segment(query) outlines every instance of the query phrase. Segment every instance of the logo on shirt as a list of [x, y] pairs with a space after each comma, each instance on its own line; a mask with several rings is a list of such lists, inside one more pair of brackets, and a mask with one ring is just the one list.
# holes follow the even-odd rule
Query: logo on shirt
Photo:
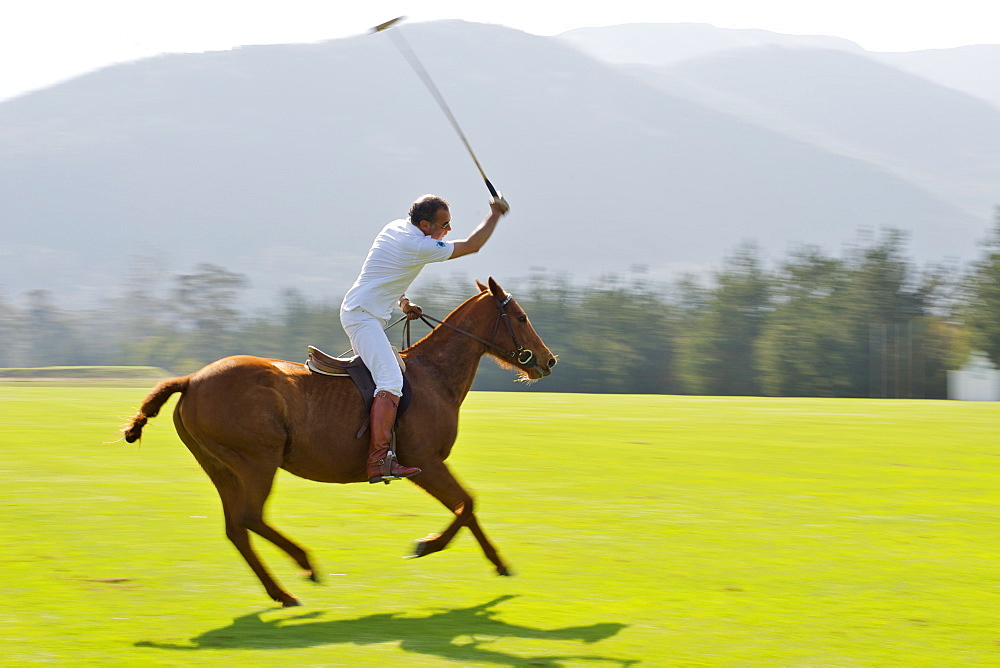
[[445, 242], [441, 241], [438, 241], [436, 242], [439, 247], [443, 247], [445, 246]]

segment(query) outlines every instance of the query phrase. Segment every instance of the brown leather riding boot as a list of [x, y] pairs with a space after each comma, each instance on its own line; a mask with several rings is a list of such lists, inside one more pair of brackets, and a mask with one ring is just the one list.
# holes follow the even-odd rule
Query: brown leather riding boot
[[420, 468], [402, 466], [397, 462], [395, 453], [391, 449], [393, 438], [392, 432], [400, 398], [387, 391], [381, 391], [376, 394], [371, 409], [370, 429], [371, 435], [369, 454], [367, 465], [367, 473], [370, 483], [384, 482], [388, 484], [391, 480], [409, 477], [421, 472]]

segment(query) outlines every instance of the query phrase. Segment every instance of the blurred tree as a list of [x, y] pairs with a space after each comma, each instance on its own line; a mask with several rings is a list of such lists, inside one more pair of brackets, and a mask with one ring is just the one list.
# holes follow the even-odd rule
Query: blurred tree
[[18, 309], [8, 302], [2, 288], [0, 288], [0, 367], [8, 367], [21, 366], [20, 361], [22, 357], [23, 337], [24, 328], [21, 322], [21, 315]]
[[173, 305], [178, 317], [179, 330], [190, 333], [185, 352], [187, 358], [179, 362], [181, 366], [193, 369], [221, 357], [238, 352], [235, 334], [241, 322], [241, 313], [236, 307], [239, 291], [247, 285], [245, 277], [213, 264], [198, 264], [195, 273], [177, 276]]
[[27, 302], [23, 324], [26, 337], [22, 365], [28, 367], [79, 365], [82, 346], [72, 325], [72, 318], [56, 306], [50, 292], [46, 290], [32, 290], [27, 293]]
[[107, 306], [86, 314], [84, 325], [90, 342], [100, 339], [103, 343], [93, 356], [103, 364], [155, 366], [180, 373], [191, 369], [180, 361], [186, 356], [187, 334], [175, 328], [172, 318], [178, 315], [171, 301], [165, 294], [168, 284], [164, 261], [155, 255], [138, 255], [130, 258], [127, 276], [122, 293], [110, 299]]
[[854, 248], [848, 259], [849, 277], [845, 294], [845, 315], [841, 328], [844, 337], [858, 344], [850, 347], [847, 360], [850, 382], [846, 396], [898, 397], [921, 393], [914, 388], [920, 370], [913, 353], [918, 349], [923, 330], [923, 296], [912, 270], [904, 255], [905, 236], [901, 231], [889, 229], [880, 239], [874, 239], [867, 245]]
[[318, 347], [329, 354], [339, 355], [351, 346], [342, 328], [339, 318], [339, 303], [310, 303], [299, 290], [290, 289], [282, 292], [279, 307], [265, 312], [247, 322], [237, 335], [239, 349], [252, 354], [295, 361], [304, 361], [309, 345]]
[[757, 395], [762, 391], [755, 355], [755, 346], [771, 308], [772, 278], [762, 269], [755, 244], [744, 244], [726, 263], [725, 267], [715, 274], [715, 285], [705, 294], [692, 293], [685, 299], [692, 303], [686, 307], [679, 338], [680, 366], [685, 389], [689, 393], [717, 395]]
[[825, 257], [818, 249], [806, 248], [793, 253], [781, 270], [776, 286], [775, 310], [758, 344], [759, 364], [767, 394], [798, 396], [940, 396], [944, 386], [944, 370], [949, 347], [955, 340], [946, 324], [947, 298], [941, 295], [948, 282], [947, 272], [936, 268], [917, 278], [903, 254], [904, 238], [899, 231], [890, 231], [881, 238], [855, 247], [845, 261]]
[[973, 264], [964, 284], [965, 302], [962, 312], [963, 320], [969, 330], [971, 342], [976, 348], [985, 352], [995, 365], [1000, 366], [1000, 206], [995, 211], [993, 230], [983, 244], [985, 255]]
[[959, 311], [961, 307], [961, 272], [956, 262], [934, 264], [923, 271], [917, 290], [922, 314], [914, 363], [915, 367], [914, 396], [918, 398], [947, 399], [947, 370], [961, 367], [967, 359], [971, 346], [967, 332], [959, 323]]
[[779, 272], [775, 282], [775, 307], [757, 343], [758, 364], [764, 393], [775, 396], [841, 396], [851, 391], [850, 365], [851, 351], [859, 343], [844, 334], [843, 324], [848, 311], [846, 294], [849, 277], [843, 262], [823, 255], [819, 249], [807, 247], [794, 251]]
[[589, 316], [587, 321], [579, 324], [578, 331], [590, 351], [579, 360], [591, 370], [590, 377], [583, 384], [582, 391], [626, 393], [675, 393], [679, 388], [675, 378], [674, 361], [673, 323], [668, 308], [662, 298], [663, 290], [636, 278], [629, 284], [615, 277], [607, 277], [599, 287], [592, 287], [585, 291], [580, 302], [580, 314]]
[[[548, 392], [583, 392], [606, 393], [655, 392], [666, 393], [679, 391], [673, 368], [672, 321], [663, 298], [663, 288], [649, 283], [639, 271], [627, 279], [614, 275], [604, 276], [591, 285], [574, 286], [566, 275], [554, 275], [540, 270], [532, 273], [526, 284], [512, 282], [505, 286], [529, 315], [532, 324], [559, 360], [556, 372], [530, 388]], [[480, 367], [474, 388], [480, 390], [510, 390], [512, 377], [509, 371], [499, 369], [488, 359]]]
[[159, 295], [166, 290], [164, 262], [159, 258], [152, 256], [133, 256], [130, 261], [124, 292], [116, 301], [115, 305], [121, 336], [125, 341], [134, 342], [150, 337], [159, 337], [169, 334], [170, 327], [169, 322], [170, 308], [167, 299]]
[[[793, 252], [774, 276], [763, 270], [755, 247], [747, 243], [728, 259], [709, 287], [688, 276], [668, 288], [651, 281], [641, 267], [624, 277], [610, 274], [587, 285], [575, 285], [569, 277], [537, 270], [525, 279], [502, 281], [528, 313], [535, 328], [560, 360], [555, 373], [529, 389], [547, 392], [754, 394], [839, 396], [944, 396], [945, 369], [959, 365], [975, 331], [977, 345], [986, 348], [1000, 327], [996, 323], [1000, 261], [1000, 212], [987, 257], [976, 263], [956, 292], [958, 271], [935, 269], [918, 276], [903, 255], [903, 236], [896, 231], [858, 245], [842, 259], [834, 259], [811, 247]], [[108, 306], [75, 312], [61, 311], [46, 291], [30, 292], [22, 309], [0, 298], [0, 364], [15, 366], [127, 363], [159, 366], [181, 374], [227, 354], [244, 353], [301, 361], [309, 344], [338, 355], [350, 347], [339, 323], [339, 301], [317, 303], [297, 290], [285, 290], [277, 306], [245, 319], [235, 304], [246, 279], [216, 265], [199, 265], [189, 274], [178, 277], [170, 298], [160, 298], [156, 290], [163, 273], [151, 262], [137, 268], [122, 295]], [[431, 279], [417, 286], [412, 295], [428, 314], [441, 319], [476, 290], [473, 280], [457, 276]], [[474, 389], [512, 390], [512, 374], [485, 360]], [[403, 327], [399, 325], [388, 334], [395, 345], [403, 347]], [[412, 341], [428, 333], [425, 324], [414, 322]], [[965, 329], [954, 314], [965, 317]]]

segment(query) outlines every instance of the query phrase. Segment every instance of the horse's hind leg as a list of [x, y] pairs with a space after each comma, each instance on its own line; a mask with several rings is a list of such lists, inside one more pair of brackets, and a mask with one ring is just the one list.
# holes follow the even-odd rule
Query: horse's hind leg
[[265, 522], [263, 516], [263, 507], [270, 493], [277, 467], [266, 471], [258, 470], [245, 472], [241, 477], [245, 497], [243, 509], [242, 524], [251, 531], [268, 540], [288, 554], [305, 572], [306, 577], [315, 582], [319, 582], [318, 576], [305, 550]]
[[253, 549], [248, 531], [255, 515], [259, 513], [254, 511], [251, 499], [257, 496], [252, 489], [248, 489], [245, 481], [239, 477], [228, 467], [221, 463], [201, 463], [218, 490], [224, 511], [226, 536], [234, 545], [261, 582], [269, 596], [286, 607], [301, 605], [298, 599], [283, 589], [269, 572]]
[[259, 463], [253, 468], [238, 454], [224, 446], [212, 444], [210, 450], [189, 434], [179, 422], [175, 420], [180, 435], [217, 488], [223, 507], [227, 537], [235, 546], [261, 582], [269, 596], [286, 607], [300, 605], [299, 600], [283, 589], [268, 571], [252, 548], [248, 530], [252, 530], [288, 553], [307, 573], [315, 581], [315, 572], [305, 551], [265, 523], [263, 519], [263, 506], [270, 492], [277, 466]]
[[463, 525], [469, 527], [488, 560], [496, 567], [496, 572], [501, 575], [512, 575], [510, 568], [500, 557], [496, 549], [488, 539], [478, 522], [474, 512], [474, 502], [471, 496], [464, 490], [445, 465], [443, 463], [437, 466], [425, 467], [422, 473], [409, 480], [424, 489], [454, 513], [456, 517], [441, 534], [434, 534], [418, 541], [413, 556], [421, 557], [444, 549]]

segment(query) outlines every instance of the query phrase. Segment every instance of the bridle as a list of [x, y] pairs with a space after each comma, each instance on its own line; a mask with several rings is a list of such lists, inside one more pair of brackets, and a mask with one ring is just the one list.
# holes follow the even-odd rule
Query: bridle
[[[506, 310], [507, 305], [512, 301], [514, 295], [508, 294], [502, 300], [494, 296], [494, 301], [498, 309], [498, 316], [489, 341], [444, 321], [425, 315], [421, 315], [420, 319], [433, 329], [435, 327], [434, 323], [440, 324], [502, 352], [506, 356], [524, 368], [538, 367], [537, 358], [533, 351], [521, 345], [515, 333]], [[494, 342], [501, 322], [505, 325], [514, 345], [514, 350], [504, 348]], [[410, 346], [410, 322], [405, 316], [399, 320], [405, 320], [404, 328], [405, 348]]]

